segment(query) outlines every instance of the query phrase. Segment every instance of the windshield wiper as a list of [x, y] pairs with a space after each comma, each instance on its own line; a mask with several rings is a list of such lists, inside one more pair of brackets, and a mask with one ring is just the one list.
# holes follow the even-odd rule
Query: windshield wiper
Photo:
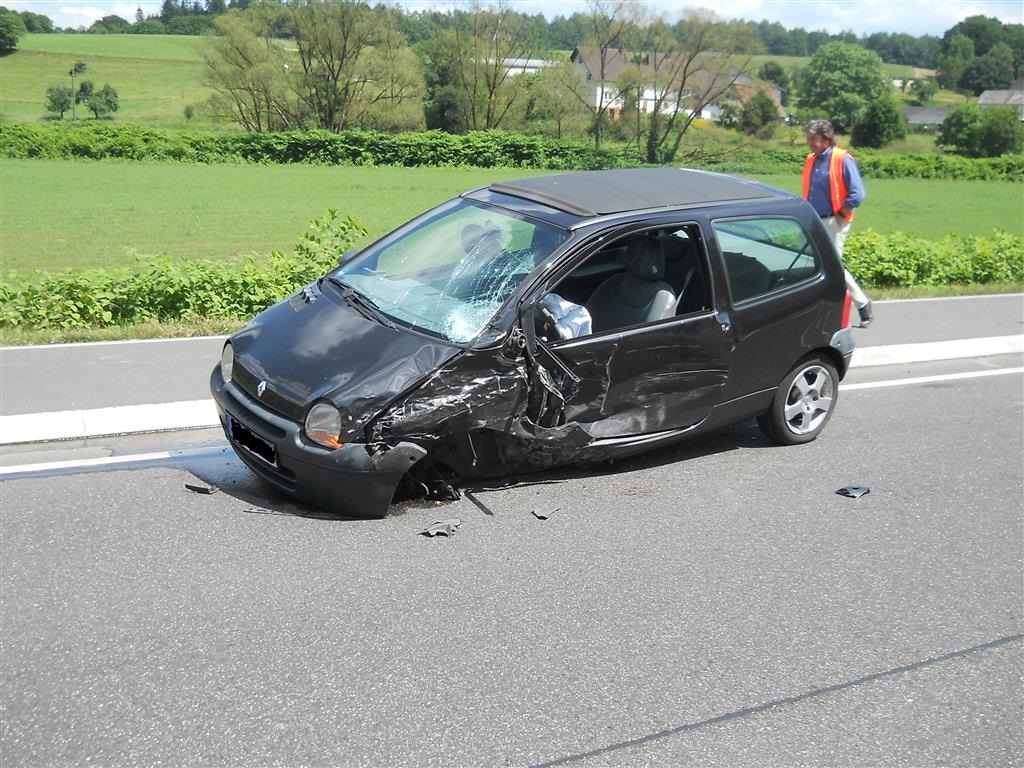
[[340, 294], [350, 305], [364, 316], [390, 328], [396, 328], [395, 324], [391, 319], [373, 300], [358, 292], [355, 288], [334, 275], [327, 275], [326, 279], [339, 288]]

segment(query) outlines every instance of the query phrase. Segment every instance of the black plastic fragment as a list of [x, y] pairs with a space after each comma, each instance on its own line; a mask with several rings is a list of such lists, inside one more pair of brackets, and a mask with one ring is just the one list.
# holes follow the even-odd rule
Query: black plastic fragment
[[215, 486], [199, 485], [185, 483], [185, 488], [191, 491], [202, 494], [209, 495], [213, 494], [219, 491], [219, 488]]
[[870, 492], [870, 487], [851, 485], [836, 490], [836, 494], [856, 499]]
[[461, 524], [461, 520], [454, 518], [435, 521], [431, 526], [421, 532], [421, 534], [430, 537], [441, 535], [448, 537], [453, 535]]
[[531, 510], [532, 514], [539, 520], [546, 520], [552, 515], [561, 508], [555, 508], [547, 511], [534, 508], [536, 509]]

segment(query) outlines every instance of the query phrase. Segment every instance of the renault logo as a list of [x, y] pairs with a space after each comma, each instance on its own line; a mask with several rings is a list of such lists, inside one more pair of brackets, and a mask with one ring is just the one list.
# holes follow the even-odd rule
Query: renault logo
[[258, 397], [261, 397], [264, 393], [268, 384], [265, 380], [261, 380], [257, 386], [256, 392]]

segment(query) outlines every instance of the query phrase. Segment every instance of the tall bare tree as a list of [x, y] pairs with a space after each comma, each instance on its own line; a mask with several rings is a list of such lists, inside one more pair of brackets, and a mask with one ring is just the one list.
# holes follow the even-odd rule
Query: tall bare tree
[[210, 103], [215, 112], [229, 117], [251, 132], [264, 132], [293, 127], [298, 118], [287, 80], [287, 63], [283, 49], [273, 41], [268, 29], [260, 25], [255, 17], [233, 10], [215, 19], [216, 34], [202, 54], [206, 67], [200, 81], [216, 92]]
[[525, 84], [520, 76], [525, 71], [526, 61], [532, 51], [530, 31], [506, 0], [500, 0], [496, 5], [485, 7], [475, 0], [468, 12], [460, 16], [454, 32], [454, 53], [457, 83], [464, 97], [467, 127], [471, 130], [493, 129], [501, 126], [517, 103], [525, 101]]
[[663, 20], [657, 19], [647, 27], [646, 41], [642, 77], [650, 115], [644, 158], [649, 163], [671, 162], [677, 155], [685, 133], [705, 108], [729, 94], [739, 79], [750, 67], [750, 56], [739, 54], [754, 48], [750, 33], [746, 26], [723, 24], [710, 12], [703, 10], [688, 11], [676, 24], [670, 26]]
[[628, 34], [641, 17], [641, 7], [636, 0], [587, 0], [587, 37], [580, 51], [588, 60], [588, 66], [593, 69], [596, 93], [586, 84], [577, 83], [573, 91], [577, 97], [592, 113], [595, 146], [600, 147], [604, 125], [614, 104], [618, 103], [626, 92], [618, 83], [617, 73], [621, 68]]
[[302, 75], [300, 95], [321, 127], [338, 132], [345, 128], [351, 117], [357, 100], [369, 77], [360, 67], [362, 55], [370, 44], [373, 30], [370, 12], [366, 5], [356, 0], [294, 0], [292, 4], [292, 24]]

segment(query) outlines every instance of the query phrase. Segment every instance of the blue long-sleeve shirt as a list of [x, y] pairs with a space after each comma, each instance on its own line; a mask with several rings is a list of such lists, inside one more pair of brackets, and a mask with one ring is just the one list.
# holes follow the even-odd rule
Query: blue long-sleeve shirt
[[[822, 216], [828, 216], [833, 214], [829, 184], [829, 167], [833, 147], [829, 147], [821, 156], [815, 158], [812, 168], [808, 201], [818, 214]], [[849, 152], [844, 159], [843, 166], [843, 174], [848, 196], [844, 202], [845, 207], [854, 208], [858, 207], [866, 197], [866, 191], [857, 164]]]

